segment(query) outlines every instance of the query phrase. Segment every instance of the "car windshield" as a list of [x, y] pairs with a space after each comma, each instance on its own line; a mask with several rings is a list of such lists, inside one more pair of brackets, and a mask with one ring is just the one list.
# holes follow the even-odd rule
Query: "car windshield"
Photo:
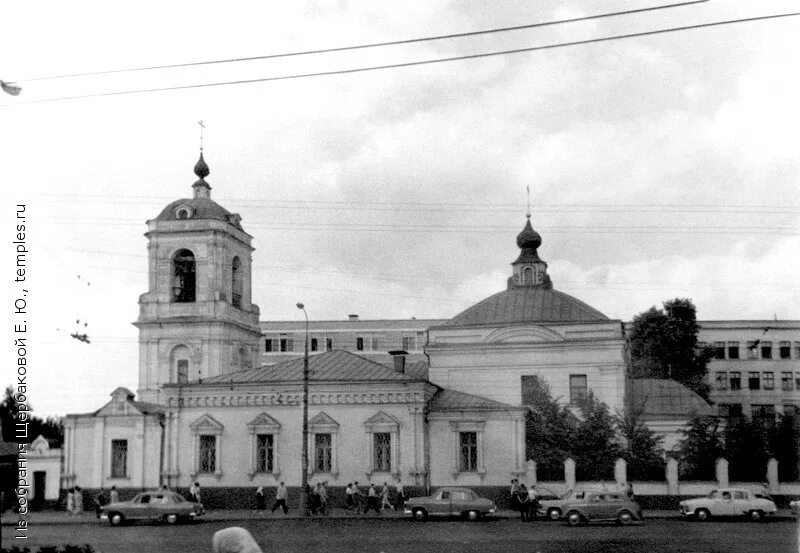
[[718, 495], [718, 490], [712, 490], [708, 495], [707, 497], [711, 499], [713, 499], [717, 497]]
[[184, 497], [178, 494], [175, 494], [170, 497], [172, 497], [172, 501], [176, 503], [181, 503], [186, 501]]

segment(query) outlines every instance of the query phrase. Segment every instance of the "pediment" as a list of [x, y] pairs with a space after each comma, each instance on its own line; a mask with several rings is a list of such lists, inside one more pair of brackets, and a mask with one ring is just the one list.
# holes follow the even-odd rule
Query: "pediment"
[[492, 332], [483, 339], [481, 343], [522, 343], [561, 342], [566, 339], [560, 334], [546, 327], [535, 325], [519, 326], [503, 327]]
[[205, 431], [209, 431], [217, 433], [221, 433], [224, 427], [221, 423], [208, 414], [204, 414], [189, 425], [192, 431], [196, 433]]
[[251, 429], [260, 428], [266, 428], [278, 430], [281, 426], [279, 422], [275, 419], [266, 413], [261, 413], [246, 425]]
[[399, 421], [390, 415], [382, 411], [380, 411], [368, 419], [364, 424], [367, 427], [397, 428], [399, 425]]
[[113, 399], [106, 404], [93, 414], [96, 416], [111, 416], [142, 415], [143, 413], [127, 400]]
[[334, 420], [334, 419], [324, 412], [320, 412], [312, 418], [309, 422], [309, 426], [320, 427], [329, 427], [338, 428], [340, 424]]

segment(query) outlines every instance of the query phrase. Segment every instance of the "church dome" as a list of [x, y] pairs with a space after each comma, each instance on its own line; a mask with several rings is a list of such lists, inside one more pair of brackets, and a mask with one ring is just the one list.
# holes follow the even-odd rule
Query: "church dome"
[[517, 237], [517, 244], [520, 249], [536, 249], [542, 245], [542, 239], [538, 232], [533, 229], [529, 218], [528, 218], [525, 226]]
[[607, 316], [583, 302], [567, 294], [552, 289], [532, 287], [514, 287], [489, 297], [453, 317], [445, 326], [498, 325], [525, 323], [571, 323], [609, 321]]

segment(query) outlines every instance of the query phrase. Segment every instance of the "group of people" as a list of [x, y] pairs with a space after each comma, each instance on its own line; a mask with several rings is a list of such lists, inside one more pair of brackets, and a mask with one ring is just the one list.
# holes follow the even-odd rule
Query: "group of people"
[[[406, 499], [402, 483], [398, 481], [395, 486], [395, 493], [394, 502], [392, 502], [391, 488], [386, 481], [380, 490], [371, 482], [365, 494], [357, 482], [348, 483], [345, 492], [345, 506], [347, 510], [365, 514], [370, 511], [380, 514], [384, 509], [399, 510], [403, 509]], [[328, 511], [328, 487], [327, 482], [319, 482], [308, 488], [308, 501], [307, 509], [311, 514], [326, 515]], [[288, 491], [284, 482], [280, 482], [275, 491], [275, 499], [271, 509], [272, 514], [279, 509], [288, 515]], [[266, 493], [263, 486], [259, 486], [255, 491], [256, 513], [266, 512]]]
[[532, 484], [528, 489], [524, 483], [520, 483], [518, 479], [512, 479], [510, 490], [510, 502], [512, 510], [519, 510], [522, 521], [534, 521], [537, 515], [539, 503], [538, 498], [538, 493], [536, 484]]

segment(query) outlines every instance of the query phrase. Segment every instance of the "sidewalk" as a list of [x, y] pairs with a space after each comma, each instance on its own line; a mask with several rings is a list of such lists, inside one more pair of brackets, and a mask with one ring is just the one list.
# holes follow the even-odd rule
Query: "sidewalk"
[[[257, 513], [251, 510], [211, 510], [197, 520], [202, 521], [232, 521], [265, 520], [275, 521], [286, 520], [295, 520], [301, 518], [296, 511], [291, 511], [286, 515], [279, 511], [271, 514], [268, 510], [264, 513]], [[102, 524], [91, 511], [78, 516], [72, 516], [60, 511], [41, 511], [31, 513], [26, 517], [29, 525], [82, 524]], [[336, 508], [330, 510], [329, 514], [325, 517], [316, 516], [311, 518], [348, 519], [396, 519], [400, 520], [411, 519], [409, 515], [394, 511], [384, 511], [380, 516], [373, 513], [365, 515], [357, 514], [352, 511]], [[681, 518], [677, 511], [669, 510], [645, 510], [645, 519], [677, 519]], [[512, 519], [519, 518], [517, 511], [501, 510], [491, 516], [497, 519]], [[6, 511], [2, 516], [2, 526], [14, 526], [17, 522], [17, 516], [10, 511]], [[791, 511], [780, 509], [775, 518], [791, 518]], [[537, 522], [551, 523], [544, 519], [537, 519]]]

